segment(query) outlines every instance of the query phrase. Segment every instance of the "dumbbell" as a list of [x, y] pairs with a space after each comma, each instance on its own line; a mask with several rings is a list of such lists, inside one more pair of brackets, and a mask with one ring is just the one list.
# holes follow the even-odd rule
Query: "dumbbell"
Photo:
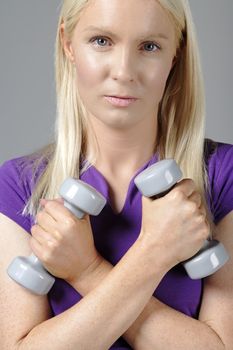
[[[71, 211], [74, 215], [80, 219], [86, 214], [97, 216], [102, 210], [106, 203], [106, 199], [93, 187], [83, 181], [71, 178], [67, 178], [62, 184], [60, 188], [59, 193], [64, 200], [64, 206]], [[51, 274], [47, 272], [38, 258], [33, 253], [28, 257], [23, 257], [21, 256], [17, 257], [12, 261], [7, 270], [8, 275], [16, 282], [36, 294], [43, 295], [47, 294], [52, 287], [56, 279]]]
[[[182, 173], [177, 163], [172, 159], [164, 159], [152, 165], [136, 176], [134, 180], [135, 184], [141, 193], [146, 197], [159, 198], [168, 193], [182, 177]], [[214, 239], [212, 240], [206, 240], [202, 248], [192, 257], [182, 263], [187, 273], [191, 279], [200, 279], [209, 276], [221, 268], [228, 260], [229, 256], [222, 243]]]

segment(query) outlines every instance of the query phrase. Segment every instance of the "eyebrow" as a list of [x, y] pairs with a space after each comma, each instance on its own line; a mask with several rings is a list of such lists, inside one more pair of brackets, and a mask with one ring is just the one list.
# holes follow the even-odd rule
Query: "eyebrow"
[[[112, 31], [107, 28], [103, 27], [97, 27], [92, 25], [86, 28], [85, 28], [83, 32], [92, 31], [97, 31], [102, 32], [113, 37], [117, 38], [117, 35], [112, 32]], [[161, 33], [156, 33], [147, 32], [149, 33], [144, 33], [144, 35], [140, 37], [140, 40], [144, 40], [150, 37], [150, 38], [153, 37], [160, 38], [166, 40], [168, 40], [168, 38], [165, 34]]]

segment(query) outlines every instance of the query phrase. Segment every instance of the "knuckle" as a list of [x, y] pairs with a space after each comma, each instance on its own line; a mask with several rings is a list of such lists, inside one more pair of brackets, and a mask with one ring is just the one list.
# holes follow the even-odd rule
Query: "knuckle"
[[43, 216], [43, 212], [41, 211], [39, 211], [36, 216], [37, 222], [40, 222], [42, 220]]
[[48, 264], [52, 262], [55, 254], [57, 250], [58, 246], [58, 244], [54, 241], [49, 241], [48, 240], [46, 250], [45, 248], [43, 252], [42, 259], [41, 259], [44, 263]]
[[48, 251], [44, 251], [41, 258], [41, 261], [46, 264], [49, 264], [51, 260], [51, 253]]
[[64, 224], [67, 230], [68, 229], [73, 229], [76, 225], [76, 221], [73, 217], [69, 216], [71, 217], [68, 217], [65, 219]]
[[191, 215], [195, 214], [198, 208], [197, 209], [197, 204], [193, 202], [187, 202], [186, 207], [187, 212], [191, 214]]
[[43, 211], [42, 210], [37, 213], [37, 217], [39, 220], [42, 216], [43, 218]]
[[54, 205], [53, 201], [47, 201], [44, 206], [44, 207], [46, 210], [50, 210], [53, 209]]
[[183, 192], [180, 188], [177, 188], [173, 189], [170, 193], [170, 197], [172, 201], [179, 202], [184, 200], [185, 198], [185, 196]]
[[207, 216], [207, 212], [205, 207], [203, 206], [205, 205], [201, 205], [201, 207], [199, 207], [199, 211], [205, 218]]
[[58, 229], [55, 229], [54, 232], [54, 236], [55, 236], [57, 241], [60, 242], [62, 242], [64, 237], [63, 236]]
[[182, 179], [179, 183], [178, 181], [177, 188], [179, 188], [184, 190], [188, 188], [194, 189], [195, 188], [195, 184], [193, 180], [190, 178], [186, 178]]
[[195, 220], [197, 215], [197, 204], [195, 202], [186, 200], [186, 203], [185, 201], [183, 208], [185, 216], [186, 215], [191, 216], [191, 218]]
[[189, 178], [186, 179], [188, 184], [194, 187], [195, 187], [195, 183], [193, 179]]
[[210, 233], [210, 227], [208, 223], [205, 224], [204, 232], [205, 238], [209, 237]]
[[194, 190], [196, 189], [196, 186], [194, 180], [190, 178], [186, 178], [188, 179], [185, 179], [187, 185]]
[[32, 236], [36, 236], [38, 232], [38, 225], [33, 225], [31, 228], [31, 232]]
[[182, 179], [180, 183], [183, 184], [192, 184], [193, 182], [194, 181], [190, 178], [187, 177], [183, 179], [183, 181]]
[[202, 229], [198, 232], [200, 232], [200, 240], [206, 240], [209, 236], [210, 232], [209, 227], [208, 225], [204, 225]]
[[199, 214], [196, 218], [197, 225], [198, 224], [203, 224], [205, 221], [205, 216], [203, 214]]
[[201, 202], [201, 196], [199, 192], [195, 191], [194, 192], [192, 196], [193, 200], [197, 203], [200, 204]]
[[59, 246], [59, 242], [55, 240], [51, 241], [53, 240], [49, 240], [47, 243], [47, 245], [49, 249], [49, 250], [51, 253], [55, 251], [56, 251]]

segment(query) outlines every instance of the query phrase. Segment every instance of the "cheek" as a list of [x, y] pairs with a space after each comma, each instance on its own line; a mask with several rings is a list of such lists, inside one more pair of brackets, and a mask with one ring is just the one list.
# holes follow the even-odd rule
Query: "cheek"
[[100, 63], [99, 65], [98, 60], [93, 53], [91, 54], [90, 54], [83, 52], [83, 54], [79, 56], [78, 54], [76, 57], [76, 70], [77, 86], [80, 92], [80, 93], [85, 89], [89, 89], [97, 84], [101, 79], [101, 74]]
[[157, 65], [156, 68], [150, 70], [147, 74], [148, 89], [150, 98], [154, 100], [156, 99], [155, 103], [156, 102], [159, 103], [163, 96], [164, 91], [166, 84], [167, 79], [169, 75], [171, 68], [171, 64], [169, 63], [166, 65]]

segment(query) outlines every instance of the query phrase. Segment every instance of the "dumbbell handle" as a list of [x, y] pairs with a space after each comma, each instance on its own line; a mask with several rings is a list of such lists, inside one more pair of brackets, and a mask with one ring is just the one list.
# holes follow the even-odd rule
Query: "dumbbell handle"
[[41, 266], [42, 269], [43, 267], [43, 266], [38, 257], [33, 253], [27, 258], [30, 260], [31, 264], [36, 265], [39, 267]]
[[68, 202], [64, 200], [64, 206], [78, 218], [81, 219], [84, 217], [85, 213], [77, 207], [73, 205], [72, 205]]

